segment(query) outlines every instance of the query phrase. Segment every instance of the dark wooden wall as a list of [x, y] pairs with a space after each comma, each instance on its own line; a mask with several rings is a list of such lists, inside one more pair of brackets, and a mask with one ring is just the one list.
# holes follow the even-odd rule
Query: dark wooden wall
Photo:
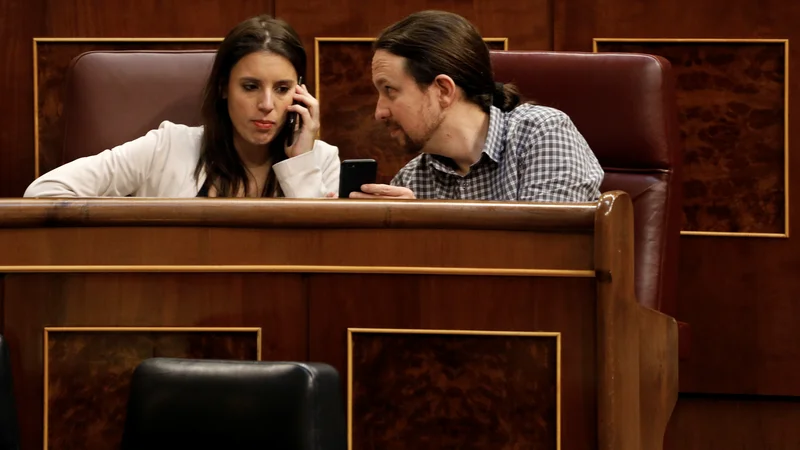
[[[403, 2], [256, 0], [142, 0], [135, 2], [116, 0], [0, 0], [0, 197], [18, 197], [34, 177], [34, 83], [32, 41], [33, 37], [174, 37], [220, 37], [239, 20], [258, 13], [271, 13], [290, 21], [302, 35], [313, 61], [314, 37], [372, 37], [385, 26], [411, 12], [428, 7], [458, 12], [477, 24], [484, 36], [506, 37], [511, 50], [565, 50], [592, 51], [593, 38], [650, 38], [792, 39], [799, 35], [800, 3], [789, 0], [556, 0], [458, 1], [410, 0]], [[800, 316], [800, 283], [794, 276], [800, 268], [800, 247], [795, 238], [740, 235], [684, 236], [681, 242], [681, 269], [677, 318], [692, 325], [692, 355], [681, 366], [681, 397], [669, 431], [668, 447], [675, 449], [759, 448], [792, 449], [800, 447], [800, 428], [795, 426], [800, 415], [800, 332], [793, 326]], [[790, 232], [780, 200], [789, 197], [789, 209], [797, 208], [798, 184], [791, 181], [791, 169], [800, 162], [789, 147], [788, 168], [770, 152], [768, 161], [741, 160], [734, 178], [725, 162], [731, 153], [692, 160], [687, 189], [687, 207], [703, 208], [726, 219], [714, 221], [707, 228], [718, 232], [765, 231]], [[733, 195], [722, 195], [703, 180], [726, 178]], [[800, 90], [795, 78], [778, 79], [778, 83], [788, 83], [790, 108]], [[771, 125], [793, 129], [800, 116], [789, 114], [789, 123], [782, 123], [778, 114]], [[769, 197], [761, 184], [740, 181], [771, 179]], [[790, 47], [789, 73], [795, 73], [793, 51]], [[783, 173], [790, 173], [788, 192], [783, 187]], [[57, 114], [59, 104], [44, 105]], [[757, 158], [759, 151], [748, 148]]]

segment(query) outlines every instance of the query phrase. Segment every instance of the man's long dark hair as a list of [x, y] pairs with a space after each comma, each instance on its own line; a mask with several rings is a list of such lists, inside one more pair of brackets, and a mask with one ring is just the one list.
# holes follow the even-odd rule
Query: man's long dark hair
[[443, 74], [452, 78], [456, 85], [462, 89], [467, 100], [479, 105], [485, 112], [489, 112], [490, 106], [495, 106], [504, 111], [510, 111], [520, 104], [522, 100], [519, 91], [514, 85], [495, 83], [492, 70], [489, 49], [476, 28], [464, 18], [454, 13], [430, 10], [414, 13], [385, 29], [377, 39], [374, 45], [374, 50], [383, 50], [406, 59], [406, 69], [422, 90], [427, 89], [438, 75]]

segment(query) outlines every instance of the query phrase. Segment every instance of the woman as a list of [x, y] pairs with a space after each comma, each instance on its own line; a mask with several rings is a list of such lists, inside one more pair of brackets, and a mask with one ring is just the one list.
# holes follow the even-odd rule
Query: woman
[[[306, 72], [306, 53], [299, 37], [287, 23], [265, 15], [246, 20], [231, 30], [219, 47], [205, 90], [201, 112], [203, 127], [190, 127], [165, 121], [144, 136], [93, 156], [78, 159], [46, 173], [31, 184], [25, 192], [25, 197], [114, 197], [127, 196], [150, 197], [331, 197], [338, 187], [339, 169], [338, 148], [315, 139], [319, 126], [319, 104], [299, 80]], [[290, 113], [297, 113], [294, 127], [286, 126]]]

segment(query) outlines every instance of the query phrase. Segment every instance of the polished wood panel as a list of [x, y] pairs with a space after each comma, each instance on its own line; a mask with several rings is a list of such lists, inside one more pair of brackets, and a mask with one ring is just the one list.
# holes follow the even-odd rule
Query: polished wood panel
[[[68, 270], [71, 265], [73, 270], [96, 270], [98, 265], [110, 265], [115, 270], [168, 270], [170, 265], [176, 270], [214, 269], [225, 270], [227, 266], [243, 271], [278, 270], [283, 266], [290, 270], [324, 271], [328, 269], [355, 267], [378, 271], [384, 268], [419, 268], [424, 271], [437, 268], [478, 269], [512, 269], [523, 271], [547, 261], [548, 270], [581, 270], [593, 277], [591, 237], [583, 234], [563, 235], [501, 231], [455, 230], [445, 234], [432, 233], [432, 229], [318, 230], [281, 230], [267, 234], [255, 229], [205, 229], [177, 228], [129, 228], [0, 230], [0, 246], [10, 250], [0, 255], [0, 270], [13, 271]], [[424, 246], [412, 251], [407, 244], [410, 239]], [[359, 240], [359, 250], [353, 251], [354, 240]]]
[[[297, 201], [281, 200], [140, 200], [15, 201], [0, 202], [0, 222], [9, 226], [46, 224], [87, 225], [92, 227], [0, 228], [0, 246], [9, 250], [0, 255], [0, 266], [123, 265], [287, 265], [495, 268], [527, 269], [537, 267], [560, 270], [591, 270], [593, 254], [591, 229], [593, 208], [588, 205], [542, 205], [477, 202], [381, 202], [338, 200]], [[430, 231], [449, 227], [448, 233], [434, 233]], [[280, 228], [271, 233], [264, 233], [263, 228]], [[352, 251], [356, 241], [361, 251]], [[142, 227], [155, 224], [175, 226]], [[560, 233], [553, 232], [560, 226], [564, 226]], [[420, 246], [409, 247], [409, 240]], [[203, 224], [212, 228], [191, 227]]]
[[[0, 245], [10, 251], [0, 271], [6, 272], [4, 320], [8, 338], [22, 356], [14, 371], [26, 379], [20, 388], [27, 440], [36, 444], [37, 430], [34, 419], [43, 400], [32, 382], [42, 375], [40, 330], [47, 326], [230, 326], [263, 328], [264, 358], [310, 360], [331, 363], [342, 371], [347, 327], [403, 328], [563, 332], [564, 433], [572, 438], [566, 448], [598, 448], [602, 450], [660, 450], [656, 434], [673, 408], [666, 393], [677, 392], [672, 372], [677, 364], [677, 327], [674, 320], [659, 314], [644, 315], [634, 295], [632, 201], [624, 192], [608, 192], [595, 204], [579, 205], [456, 202], [258, 201], [152, 200], [0, 201], [0, 207], [14, 222], [0, 231]], [[641, 405], [649, 405], [647, 426], [640, 415]], [[433, 222], [437, 206], [441, 224]], [[567, 264], [570, 270], [553, 270]]]
[[59, 0], [47, 0], [45, 12], [46, 31], [49, 36], [74, 37], [207, 37], [224, 36], [228, 30], [247, 17], [259, 14], [274, 14], [274, 0], [255, 0], [224, 2], [213, 1], [201, 2], [190, 0], [176, 0], [166, 3], [159, 0], [144, 0], [134, 3], [118, 0], [82, 0], [78, 2], [63, 2]]
[[694, 39], [700, 38], [719, 39], [762, 38], [793, 39], [799, 32], [793, 25], [800, 14], [800, 5], [790, 1], [775, 1], [769, 7], [746, 0], [708, 0], [701, 2], [685, 0], [555, 0], [553, 24], [554, 28], [554, 50], [592, 51], [592, 38], [671, 38]]
[[[688, 0], [568, 0], [444, 2], [354, 3], [345, 1], [277, 2], [275, 11], [267, 1], [198, 2], [189, 0], [129, 2], [92, 0], [77, 2], [0, 0], [0, 62], [4, 68], [0, 77], [0, 196], [20, 196], [33, 177], [33, 83], [31, 39], [38, 36], [109, 37], [197, 37], [222, 36], [234, 23], [252, 13], [274, 11], [289, 20], [303, 36], [312, 63], [314, 36], [374, 36], [380, 29], [409, 12], [429, 7], [452, 10], [464, 14], [479, 25], [485, 36], [509, 36], [511, 49], [591, 50], [593, 37], [645, 38], [785, 38], [797, 40], [800, 3], [788, 1], [756, 2], [745, 0], [711, 0], [700, 2]], [[778, 393], [797, 395], [796, 379], [800, 376], [796, 345], [800, 335], [791, 319], [797, 315], [795, 297], [799, 287], [793, 278], [800, 264], [800, 248], [791, 239], [773, 243], [762, 239], [684, 237], [681, 244], [681, 272], [677, 318], [691, 323], [694, 341], [691, 358], [681, 365], [681, 383], [684, 391]], [[687, 436], [687, 448], [737, 447], [760, 448], [769, 444], [777, 448], [795, 448], [791, 411], [776, 407], [775, 411], [788, 414], [786, 421], [754, 402], [729, 402], [693, 415], [677, 432]], [[791, 100], [800, 92], [796, 77], [789, 77]], [[789, 129], [798, 129], [797, 114], [790, 114]], [[790, 189], [791, 199], [800, 196], [796, 182]], [[727, 436], [743, 437], [740, 441], [725, 445]], [[796, 156], [790, 156], [790, 170], [797, 167]], [[738, 422], [723, 420], [733, 414], [741, 418]], [[10, 337], [11, 346], [24, 344]]]
[[532, 331], [562, 331], [562, 450], [596, 448], [597, 431], [596, 399], [598, 386], [594, 380], [597, 361], [594, 356], [596, 347], [595, 298], [596, 282], [592, 279], [545, 278], [458, 277], [448, 276], [431, 277], [391, 275], [311, 275], [309, 279], [310, 317], [309, 360], [324, 360], [338, 369], [345, 380], [347, 353], [345, 346], [348, 328], [401, 328], [445, 330]]
[[592, 230], [596, 206], [592, 203], [548, 204], [534, 205], [528, 202], [449, 201], [412, 201], [328, 199], [163, 199], [141, 198], [110, 199], [32, 199], [0, 201], [0, 227], [73, 226], [225, 226], [237, 228], [247, 227], [340, 228], [440, 228], [545, 231], [587, 231]]
[[6, 333], [13, 355], [13, 372], [24, 448], [42, 448], [43, 430], [43, 328], [52, 326], [73, 327], [101, 326], [106, 327], [262, 327], [262, 360], [305, 360], [307, 348], [307, 306], [300, 274], [130, 274], [83, 274], [69, 273], [65, 274], [6, 274], [5, 297], [13, 300], [6, 303], [3, 320]]
[[598, 41], [597, 51], [647, 53], [663, 56], [671, 63], [675, 74], [679, 121], [684, 154], [683, 169], [683, 231], [762, 233], [785, 234], [785, 201], [785, 125], [786, 42], [636, 42]]
[[[317, 95], [320, 102], [321, 118], [320, 135], [322, 139], [339, 147], [341, 160], [370, 158], [378, 161], [378, 182], [388, 184], [397, 172], [410, 160], [419, 153], [405, 150], [395, 139], [391, 138], [385, 125], [375, 119], [377, 94], [371, 77], [372, 41], [356, 40], [320, 40], [316, 42], [318, 87]], [[491, 50], [505, 50], [505, 41], [492, 40], [486, 43]]]
[[[692, 355], [680, 365], [681, 392], [709, 394], [754, 394], [748, 401], [728, 400], [680, 400], [670, 426], [669, 449], [764, 448], [798, 448], [796, 426], [797, 406], [794, 397], [800, 396], [800, 351], [795, 343], [800, 342], [800, 330], [797, 326], [799, 284], [795, 275], [800, 267], [800, 243], [795, 239], [686, 236], [681, 238], [676, 319], [691, 324]], [[772, 1], [767, 4], [745, 0], [710, 0], [700, 2], [689, 0], [556, 0], [554, 21], [556, 50], [591, 51], [593, 38], [787, 39], [792, 43], [800, 37], [797, 21], [800, 16], [800, 2]], [[793, 76], [799, 70], [796, 45], [789, 47], [789, 116], [787, 126], [790, 131], [800, 129], [800, 116], [791, 112], [799, 100], [800, 78]], [[797, 210], [800, 197], [800, 184], [791, 180], [799, 166], [797, 140], [789, 136], [789, 211]], [[737, 188], [734, 195], [760, 197], [759, 192]], [[710, 162], [704, 167], [722, 172], [726, 167], [714, 166]], [[790, 222], [789, 235], [797, 234], [797, 227]], [[773, 214], [756, 220], [770, 221]], [[745, 169], [741, 172], [752, 179], [750, 171]], [[788, 396], [772, 402], [772, 396]]]
[[161, 330], [154, 328], [139, 330], [69, 328], [71, 329], [49, 329], [46, 334], [45, 384], [47, 408], [45, 412], [46, 449], [94, 449], [101, 450], [119, 448], [122, 439], [131, 379], [135, 367], [145, 359], [155, 357], [169, 357], [203, 359], [248, 360], [255, 361], [258, 357], [260, 334], [258, 329], [237, 331], [222, 329], [199, 330], [195, 329], [179, 329]]
[[[308, 50], [309, 68], [314, 67], [313, 62], [315, 57], [313, 49], [314, 39], [318, 37], [376, 37], [381, 30], [411, 13], [427, 9], [447, 10], [462, 15], [475, 24], [484, 37], [508, 37], [511, 50], [542, 50], [551, 48], [552, 30], [551, 13], [553, 0], [516, 0], [502, 3], [485, 0], [469, 2], [444, 2], [436, 0], [409, 0], [401, 2], [365, 2], [351, 3], [345, 0], [311, 0], [303, 2], [288, 0], [275, 0], [275, 14], [294, 24]], [[525, 26], [508, 26], [522, 21]]]
[[679, 401], [670, 424], [665, 444], [666, 450], [719, 450], [744, 449], [794, 450], [800, 447], [800, 429], [797, 425], [800, 421], [800, 399], [787, 397], [727, 396], [702, 396], [682, 395]]
[[[799, 253], [795, 240], [725, 240], [705, 238], [684, 238], [681, 249], [683, 262], [680, 269], [679, 297], [696, 299], [696, 303], [682, 302], [678, 304], [678, 316], [692, 325], [692, 356], [681, 367], [681, 388], [683, 392], [706, 393], [780, 395], [800, 396], [800, 385], [796, 381], [800, 375], [800, 331], [796, 325], [800, 309], [797, 301], [800, 290], [800, 281], [795, 275], [800, 266]], [[714, 253], [713, 261], [707, 257]], [[751, 261], [744, 266], [742, 261]]]
[[0, 99], [0, 149], [0, 198], [21, 196], [29, 183], [33, 180], [34, 170], [33, 136], [34, 132], [34, 107], [31, 98], [33, 87], [33, 58], [31, 48], [31, 39], [42, 32], [43, 22], [41, 15], [46, 0], [34, 0], [23, 2], [8, 0], [0, 0], [0, 68]]
[[[616, 196], [604, 194], [599, 200], [598, 216], [607, 220], [598, 220], [596, 224], [595, 265], [598, 271], [597, 317], [598, 363], [597, 379], [598, 436], [601, 450], [609, 450], [617, 448], [642, 448], [641, 424], [646, 420], [641, 417], [641, 391], [628, 389], [631, 385], [640, 387], [641, 377], [640, 341], [648, 335], [640, 335], [640, 312], [642, 308], [636, 301], [634, 289], [634, 263], [633, 206], [631, 202], [620, 201]], [[672, 407], [664, 408], [670, 413]]]
[[679, 348], [669, 344], [676, 341], [680, 342], [686, 337], [679, 332], [680, 326], [675, 327], [671, 320], [666, 320], [661, 313], [642, 307], [639, 312], [639, 341], [640, 377], [640, 411], [647, 417], [641, 424], [641, 436], [642, 448], [660, 448], [664, 441], [664, 437], [678, 398], [679, 382], [679, 365], [664, 366], [664, 361], [677, 361], [679, 357]]
[[410, 333], [406, 330], [350, 330], [351, 402], [349, 406], [352, 415], [352, 446], [356, 448], [388, 448], [400, 441], [407, 447], [460, 448], [472, 447], [557, 449], [559, 438], [558, 409], [559, 353], [558, 336], [517, 333], [457, 332], [450, 331]]
[[[36, 133], [38, 157], [38, 173], [43, 174], [61, 165], [65, 122], [62, 114], [65, 100], [67, 71], [71, 61], [80, 54], [90, 51], [141, 50], [188, 50], [215, 49], [218, 44], [206, 42], [147, 42], [132, 40], [125, 42], [105, 42], [43, 41], [34, 43], [35, 49], [36, 78], [37, 82], [35, 96], [37, 98], [36, 111], [37, 124]], [[191, 126], [200, 125], [196, 123], [185, 123]], [[202, 92], [197, 92], [199, 99]], [[119, 141], [117, 145], [124, 143]]]

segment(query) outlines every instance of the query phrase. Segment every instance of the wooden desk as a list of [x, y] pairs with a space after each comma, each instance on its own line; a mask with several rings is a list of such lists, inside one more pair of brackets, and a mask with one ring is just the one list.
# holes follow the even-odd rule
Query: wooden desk
[[560, 205], [466, 202], [188, 199], [7, 200], [0, 202], [0, 271], [2, 277], [2, 330], [10, 345], [24, 449], [115, 448], [121, 435], [129, 375], [137, 363], [150, 355], [275, 360], [310, 360], [333, 364], [344, 377], [353, 448], [387, 448], [402, 442], [402, 448], [465, 446], [482, 442], [498, 449], [509, 443], [564, 449], [659, 449], [677, 394], [677, 326], [673, 319], [640, 306], [634, 298], [632, 205], [627, 194], [612, 191], [593, 204]]

